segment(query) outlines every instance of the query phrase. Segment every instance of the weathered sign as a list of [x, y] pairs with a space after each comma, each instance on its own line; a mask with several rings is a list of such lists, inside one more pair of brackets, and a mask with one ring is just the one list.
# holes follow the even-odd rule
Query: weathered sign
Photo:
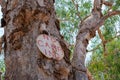
[[42, 34], [38, 36], [36, 40], [37, 41], [37, 45], [39, 49], [42, 53], [44, 55], [49, 58], [54, 58], [52, 59], [60, 60], [64, 57], [64, 53], [59, 43], [54, 37], [43, 34]]

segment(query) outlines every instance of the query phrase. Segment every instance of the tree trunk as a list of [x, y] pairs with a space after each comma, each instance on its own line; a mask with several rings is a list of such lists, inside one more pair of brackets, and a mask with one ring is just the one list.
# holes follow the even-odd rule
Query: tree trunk
[[[87, 71], [87, 70], [84, 63], [85, 62], [86, 48], [88, 44], [89, 39], [95, 36], [95, 32], [97, 28], [103, 24], [105, 18], [103, 17], [102, 19], [100, 8], [101, 10], [101, 0], [94, 0], [96, 1], [94, 4], [94, 9], [92, 10], [92, 14], [81, 23], [81, 26], [78, 34], [76, 39], [76, 43], [74, 51], [74, 54], [72, 62], [69, 61], [69, 56], [70, 52], [63, 38], [60, 34], [59, 29], [59, 22], [56, 18], [54, 7], [54, 0], [7, 0], [6, 4], [2, 4], [3, 17], [4, 23], [1, 24], [6, 27], [5, 28], [5, 66], [6, 64], [5, 80], [88, 80]], [[44, 34], [52, 36], [56, 38], [59, 42], [63, 50], [65, 55], [63, 59], [59, 61], [53, 59], [49, 59], [43, 55], [41, 53], [39, 49], [37, 48], [36, 43], [36, 39], [40, 34]], [[44, 29], [40, 28], [44, 27]]]
[[[69, 56], [70, 52], [68, 48], [67, 47], [65, 42], [60, 34], [59, 29], [59, 23], [55, 16], [54, 4], [53, 0], [8, 0], [5, 8], [3, 8], [3, 13], [4, 19], [6, 23], [5, 30], [5, 59], [6, 69], [5, 76], [5, 80], [69, 80], [68, 77], [71, 70], [71, 66], [69, 60]], [[63, 59], [59, 61], [51, 59], [46, 58], [45, 56], [41, 54], [40, 50], [37, 48], [36, 43], [36, 39], [39, 34], [45, 34], [50, 35], [56, 38], [60, 43], [64, 51], [65, 55], [64, 59]], [[42, 24], [45, 24], [46, 28], [45, 30], [41, 30]]]

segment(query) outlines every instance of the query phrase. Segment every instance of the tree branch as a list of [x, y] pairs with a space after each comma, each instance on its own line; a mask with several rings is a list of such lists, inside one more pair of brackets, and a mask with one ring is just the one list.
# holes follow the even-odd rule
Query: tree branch
[[[114, 11], [111, 11], [109, 12], [101, 18], [99, 18], [101, 19], [97, 21], [96, 24], [94, 24], [90, 30], [90, 32], [94, 32], [100, 28], [98, 27], [100, 27], [104, 24], [105, 20], [113, 16], [118, 15], [120, 14], [120, 11], [118, 10]], [[94, 37], [94, 36], [93, 35], [93, 37]]]
[[4, 41], [4, 37], [2, 37], [4, 36], [0, 37], [0, 55], [2, 50], [3, 49], [2, 45]]
[[102, 0], [94, 0], [94, 6], [93, 10], [96, 11], [101, 10], [102, 6]]
[[106, 42], [103, 35], [102, 34], [100, 29], [98, 29], [98, 33], [101, 40], [102, 40], [103, 50], [105, 54], [105, 49], [106, 51], [105, 46]]
[[113, 1], [108, 1], [102, 0], [102, 3], [107, 6], [112, 7], [113, 3]]
[[99, 44], [94, 48], [90, 50], [86, 51], [88, 52], [92, 52], [98, 49], [100, 45], [103, 45], [101, 43]]
[[[99, 44], [94, 48], [91, 50], [86, 51], [88, 52], [92, 52], [96, 50], [96, 48], [97, 50], [99, 46], [103, 44], [101, 43]], [[105, 41], [107, 43], [115, 39], [116, 38], [120, 37], [120, 35], [118, 35], [110, 39]]]
[[117, 11], [112, 11], [108, 12], [104, 17], [103, 15], [103, 20], [107, 20], [106, 19], [115, 15], [120, 15], [120, 10], [115, 10]]
[[91, 30], [94, 30], [95, 31], [99, 29], [99, 27], [103, 25], [106, 19], [107, 19], [113, 16], [118, 15], [120, 14], [120, 11], [118, 10], [114, 11], [111, 11], [109, 12], [105, 15], [93, 26]]

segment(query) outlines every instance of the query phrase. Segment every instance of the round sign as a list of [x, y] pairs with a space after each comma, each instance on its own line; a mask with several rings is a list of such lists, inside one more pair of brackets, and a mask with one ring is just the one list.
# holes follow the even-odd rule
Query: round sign
[[60, 60], [64, 57], [64, 53], [59, 43], [54, 37], [43, 34], [41, 35], [39, 35], [36, 40], [37, 41], [37, 45], [40, 50], [43, 54], [44, 55], [49, 58], [54, 58], [52, 59]]

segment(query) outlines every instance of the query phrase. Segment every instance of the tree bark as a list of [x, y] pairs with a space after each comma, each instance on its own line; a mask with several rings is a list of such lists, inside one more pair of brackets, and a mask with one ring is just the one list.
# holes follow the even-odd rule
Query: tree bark
[[[98, 30], [104, 23], [106, 19], [110, 17], [115, 15], [120, 14], [120, 11], [111, 11], [109, 12], [105, 15], [102, 14], [102, 5], [103, 3], [104, 5], [103, 0], [94, 0], [94, 6], [92, 10], [91, 15], [84, 19], [81, 23], [79, 27], [80, 27], [79, 32], [76, 38], [76, 43], [74, 51], [74, 54], [72, 62], [72, 66], [74, 67], [76, 75], [75, 74], [76, 80], [82, 80], [83, 77], [83, 80], [87, 80], [87, 75], [88, 77], [88, 79], [91, 80], [91, 76], [90, 78], [89, 73], [85, 72], [88, 70], [85, 67], [84, 61], [85, 63], [86, 50], [87, 52], [86, 48], [87, 50], [88, 41], [95, 36], [96, 30]], [[81, 75], [83, 76], [80, 76]]]
[[[54, 7], [54, 0], [7, 0], [4, 5], [2, 5], [3, 16], [3, 20], [5, 21], [4, 27], [5, 25], [5, 66], [6, 64], [5, 80], [88, 80], [87, 71], [84, 64], [85, 60], [86, 52], [86, 48], [88, 44], [89, 39], [95, 36], [96, 26], [98, 27], [99, 26], [95, 24], [98, 23], [103, 23], [100, 9], [101, 9], [101, 0], [94, 0], [96, 1], [94, 4], [94, 8], [91, 15], [82, 22], [81, 25], [79, 32], [76, 39], [76, 43], [74, 51], [74, 54], [72, 62], [70, 62], [69, 57], [70, 51], [66, 44], [66, 43], [63, 38], [60, 34], [59, 29], [59, 22], [56, 18]], [[59, 42], [63, 50], [65, 55], [63, 59], [59, 61], [51, 59], [49, 59], [43, 55], [41, 53], [39, 49], [37, 48], [36, 41], [37, 36], [41, 34], [43, 34], [50, 35], [56, 38]], [[45, 24], [45, 30], [41, 30], [42, 24]]]
[[[68, 78], [70, 71], [71, 66], [70, 65], [69, 58], [69, 54], [70, 52], [65, 43], [59, 31], [59, 24], [57, 24], [57, 20], [55, 16], [54, 4], [53, 0], [9, 0], [6, 2], [6, 6], [7, 7], [3, 8], [3, 14], [4, 18], [2, 18], [6, 21], [5, 32], [5, 55], [5, 59], [6, 69], [5, 76], [5, 80], [68, 80]], [[64, 59], [58, 61], [51, 59], [46, 58], [44, 55], [42, 55], [36, 45], [36, 39], [39, 34], [45, 34], [50, 35], [56, 38], [60, 43], [64, 51], [65, 55]], [[42, 24], [45, 24], [46, 26], [46, 30], [41, 30]]]

